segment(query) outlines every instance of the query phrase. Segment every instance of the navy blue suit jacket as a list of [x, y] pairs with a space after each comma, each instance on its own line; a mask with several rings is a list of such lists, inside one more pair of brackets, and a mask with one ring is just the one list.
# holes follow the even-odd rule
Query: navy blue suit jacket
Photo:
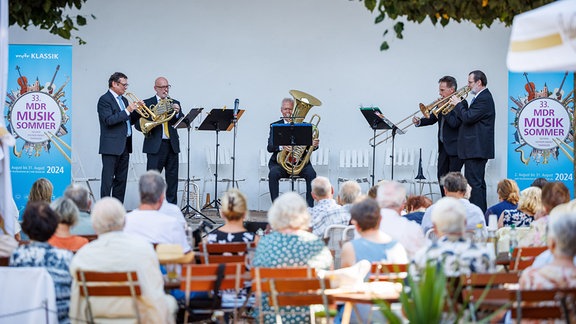
[[[139, 116], [135, 111], [129, 115], [125, 111], [121, 109], [117, 99], [108, 91], [100, 97], [97, 105], [100, 127], [100, 133], [99, 154], [121, 155], [127, 147], [129, 153], [132, 153], [132, 138], [127, 138], [127, 126], [126, 121], [130, 120], [132, 126]], [[128, 106], [127, 98], [121, 97], [126, 107]]]
[[[421, 118], [419, 127], [424, 126], [432, 125], [438, 122], [438, 148], [441, 145], [440, 140], [440, 124], [442, 119], [444, 119], [444, 125], [442, 129], [442, 137], [445, 151], [451, 156], [458, 156], [458, 147], [457, 147], [459, 127], [461, 123], [460, 119], [457, 116], [456, 112], [453, 110], [444, 116], [441, 112], [437, 118], [434, 114], [430, 114], [430, 118]], [[463, 104], [467, 107], [467, 102], [463, 100]]]
[[495, 154], [494, 143], [495, 117], [495, 106], [493, 98], [489, 90], [485, 89], [476, 96], [470, 107], [466, 108], [466, 105], [461, 102], [454, 109], [462, 123], [459, 130], [458, 143], [458, 155], [460, 159], [472, 159], [476, 158], [483, 159], [493, 159]]

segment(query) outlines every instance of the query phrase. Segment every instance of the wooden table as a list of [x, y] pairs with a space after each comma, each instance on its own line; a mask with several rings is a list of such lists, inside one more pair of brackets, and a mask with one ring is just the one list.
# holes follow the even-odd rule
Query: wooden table
[[342, 324], [349, 324], [352, 313], [352, 310], [357, 303], [364, 304], [374, 304], [376, 300], [381, 300], [389, 302], [395, 302], [399, 301], [400, 292], [402, 288], [402, 285], [398, 283], [386, 282], [367, 282], [357, 287], [346, 289], [348, 288], [342, 288], [330, 290], [327, 290], [326, 293], [332, 296], [335, 301], [345, 302], [342, 320]]

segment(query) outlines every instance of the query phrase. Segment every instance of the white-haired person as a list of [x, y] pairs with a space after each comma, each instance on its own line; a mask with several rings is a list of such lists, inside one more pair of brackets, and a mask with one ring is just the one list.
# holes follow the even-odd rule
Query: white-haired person
[[[252, 267], [274, 267], [307, 266], [318, 269], [330, 269], [333, 262], [332, 255], [321, 239], [307, 230], [310, 226], [310, 215], [307, 209], [307, 203], [301, 196], [293, 192], [289, 192], [281, 195], [274, 201], [268, 212], [268, 221], [272, 229], [272, 233], [261, 238], [256, 249], [252, 263]], [[285, 323], [298, 323], [305, 322], [306, 318], [298, 315], [285, 315], [281, 317]], [[266, 314], [265, 323], [275, 323], [274, 315]], [[264, 302], [263, 309], [269, 309], [268, 304]], [[286, 312], [290, 313], [290, 307], [287, 307]]]
[[90, 193], [86, 187], [75, 183], [73, 183], [66, 188], [64, 192], [64, 196], [72, 200], [75, 204], [79, 211], [78, 217], [78, 221], [71, 229], [71, 233], [77, 235], [94, 235], [95, 233], [94, 229], [92, 228], [92, 224], [91, 220], [90, 213], [92, 202], [90, 198]]
[[540, 267], [529, 267], [522, 272], [519, 283], [521, 288], [526, 289], [543, 289], [566, 288], [576, 288], [576, 267], [573, 261], [576, 254], [576, 212], [570, 212], [566, 213], [556, 213], [550, 216], [548, 223], [547, 245], [554, 259], [549, 263]]
[[460, 200], [452, 197], [444, 197], [437, 202], [431, 216], [433, 227], [438, 239], [417, 252], [413, 260], [413, 270], [420, 270], [424, 268], [429, 261], [437, 263], [441, 265], [445, 274], [450, 277], [455, 277], [464, 274], [490, 272], [494, 269], [495, 256], [489, 249], [484, 246], [474, 244], [468, 239], [464, 237], [466, 230], [466, 207]]
[[[85, 303], [80, 301], [80, 288], [76, 278], [76, 270], [116, 272], [123, 271], [136, 271], [143, 296], [138, 299], [138, 308], [142, 323], [174, 323], [177, 306], [175, 299], [164, 293], [164, 284], [157, 255], [152, 244], [137, 236], [128, 234], [123, 232], [126, 212], [121, 202], [115, 198], [106, 197], [94, 204], [92, 212], [92, 224], [99, 238], [82, 247], [74, 256], [70, 265], [70, 272], [74, 278], [72, 286], [72, 294], [70, 302], [70, 317], [82, 322], [86, 320]], [[122, 301], [115, 298], [99, 298], [92, 302], [92, 310], [95, 315], [103, 313], [110, 315], [129, 313], [133, 312], [130, 299]]]
[[72, 200], [65, 197], [60, 197], [51, 203], [50, 206], [59, 216], [59, 224], [54, 234], [48, 241], [48, 243], [55, 247], [75, 252], [83, 246], [88, 243], [88, 239], [71, 233], [71, 229], [78, 221], [79, 210], [78, 209]]

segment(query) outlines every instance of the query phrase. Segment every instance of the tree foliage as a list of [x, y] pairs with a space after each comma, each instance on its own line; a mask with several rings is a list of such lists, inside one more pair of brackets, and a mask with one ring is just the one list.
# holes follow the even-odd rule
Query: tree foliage
[[[422, 23], [428, 17], [434, 25], [439, 24], [444, 27], [451, 21], [473, 23], [477, 28], [490, 27], [494, 21], [502, 22], [507, 26], [511, 25], [515, 15], [531, 10], [554, 1], [555, 0], [470, 0], [466, 1], [450, 0], [363, 0], [365, 7], [371, 12], [376, 12], [375, 24], [381, 23], [388, 18], [394, 21], [393, 30], [396, 38], [403, 39], [404, 22], [396, 20], [401, 18], [410, 22]], [[381, 43], [380, 50], [386, 50], [390, 48], [386, 40]], [[384, 38], [388, 33], [388, 28], [384, 32]]]
[[[12, 25], [16, 24], [25, 30], [30, 26], [35, 26], [41, 29], [47, 30], [51, 33], [59, 36], [65, 39], [71, 39], [73, 31], [79, 30], [77, 26], [84, 26], [87, 22], [87, 17], [81, 15], [71, 16], [66, 12], [70, 12], [74, 8], [79, 10], [87, 0], [9, 0], [9, 24]], [[80, 45], [86, 43], [80, 36], [74, 36]], [[96, 16], [90, 15], [93, 20]]]

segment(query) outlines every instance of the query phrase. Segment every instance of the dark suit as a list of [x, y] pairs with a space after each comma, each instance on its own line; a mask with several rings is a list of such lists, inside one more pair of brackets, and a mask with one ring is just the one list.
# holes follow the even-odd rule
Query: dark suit
[[[280, 151], [280, 146], [274, 146], [272, 140], [272, 128], [271, 126], [269, 135], [267, 148], [268, 152], [273, 153], [268, 163], [269, 169], [269, 189], [272, 202], [279, 196], [279, 180], [282, 178], [288, 178], [290, 175], [282, 166], [277, 163], [277, 156]], [[311, 194], [311, 181], [316, 177], [316, 173], [309, 161], [303, 168], [299, 175], [301, 177], [305, 179], [306, 183], [306, 198], [307, 204], [311, 207], [315, 204]], [[284, 120], [281, 119], [271, 124], [284, 124]]]
[[[441, 114], [437, 117], [432, 113], [429, 118], [420, 118], [420, 124], [416, 127], [432, 125], [438, 122], [438, 155], [437, 176], [439, 183], [441, 178], [449, 172], [460, 172], [464, 162], [458, 157], [458, 147], [457, 149], [458, 132], [461, 122], [453, 109], [451, 112], [445, 115]], [[444, 196], [443, 186], [440, 184], [440, 191], [442, 196]], [[463, 104], [468, 105], [464, 100]]]
[[485, 167], [488, 159], [494, 159], [495, 104], [489, 89], [484, 89], [473, 99], [469, 108], [465, 108], [465, 104], [461, 103], [456, 106], [455, 110], [462, 123], [459, 130], [458, 143], [458, 155], [460, 159], [464, 160], [465, 172], [465, 176], [472, 189], [470, 202], [480, 207], [484, 213], [487, 209], [486, 196]]
[[[132, 136], [127, 136], [129, 127], [125, 121], [129, 121], [132, 125], [138, 118], [137, 113], [127, 114], [127, 110], [122, 110], [115, 96], [109, 90], [105, 94], [100, 97], [97, 106], [100, 128], [100, 135], [99, 152], [102, 156], [101, 197], [110, 196], [114, 197], [123, 202], [125, 194], [128, 169], [129, 165], [129, 155], [132, 151]], [[129, 106], [126, 98], [122, 97], [125, 107]]]
[[[165, 177], [167, 186], [166, 193], [166, 197], [167, 201], [173, 204], [177, 204], [178, 176], [179, 165], [178, 156], [180, 152], [179, 137], [177, 130], [172, 127], [180, 117], [184, 116], [181, 111], [168, 121], [169, 139], [163, 139], [164, 128], [162, 124], [158, 125], [151, 129], [149, 133], [145, 136], [143, 144], [143, 153], [147, 153], [147, 170], [153, 169], [162, 172], [165, 167]], [[143, 101], [150, 108], [158, 103], [156, 95]], [[139, 121], [135, 128], [141, 131]], [[180, 105], [179, 101], [173, 99], [173, 103]]]

